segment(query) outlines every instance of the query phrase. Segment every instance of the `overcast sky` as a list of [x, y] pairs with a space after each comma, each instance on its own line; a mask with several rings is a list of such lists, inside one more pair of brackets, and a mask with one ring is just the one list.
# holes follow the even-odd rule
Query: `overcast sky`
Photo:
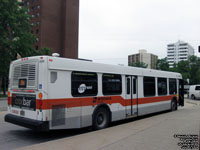
[[200, 0], [80, 0], [80, 14], [79, 37], [79, 57], [93, 60], [94, 62], [98, 62], [112, 64], [122, 64], [127, 65], [128, 55], [138, 53], [138, 49], [146, 49], [150, 53], [156, 54], [160, 58], [166, 57], [167, 53], [167, 44], [176, 42], [180, 40], [190, 43], [194, 47], [196, 55], [200, 56], [198, 53], [198, 45], [200, 45]]

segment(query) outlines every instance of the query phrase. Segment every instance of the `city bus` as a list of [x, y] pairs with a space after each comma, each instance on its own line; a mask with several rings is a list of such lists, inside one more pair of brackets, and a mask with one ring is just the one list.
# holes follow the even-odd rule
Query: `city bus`
[[184, 106], [183, 83], [182, 76], [178, 73], [133, 67], [122, 66], [103, 64], [80, 60], [49, 56], [33, 56], [35, 57], [21, 58], [10, 63], [9, 78], [8, 103], [8, 112], [5, 116], [5, 121], [10, 123], [40, 131], [45, 131], [63, 129], [70, 129], [88, 127], [92, 127], [96, 130], [106, 128], [110, 122], [136, 117], [157, 112], [168, 110], [176, 111], [179, 106]]

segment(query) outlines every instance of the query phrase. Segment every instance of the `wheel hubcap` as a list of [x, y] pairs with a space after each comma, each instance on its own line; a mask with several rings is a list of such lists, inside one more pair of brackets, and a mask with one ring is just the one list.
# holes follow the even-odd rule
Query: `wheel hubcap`
[[97, 119], [98, 126], [99, 125], [101, 125], [104, 121], [104, 116], [101, 114], [100, 114]]
[[172, 102], [172, 110], [176, 110], [175, 109], [176, 105], [175, 107], [175, 102]]

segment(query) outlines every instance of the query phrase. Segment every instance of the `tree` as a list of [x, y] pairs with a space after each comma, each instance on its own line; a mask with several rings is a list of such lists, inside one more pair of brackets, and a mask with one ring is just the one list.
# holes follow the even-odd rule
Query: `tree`
[[200, 58], [199, 58], [196, 56], [190, 56], [188, 60], [189, 64], [190, 78], [190, 84], [200, 84]]
[[[184, 84], [200, 84], [200, 61], [198, 57], [196, 56], [191, 56], [187, 59], [189, 60], [184, 61], [180, 61], [180, 62], [176, 64], [175, 63], [173, 68], [170, 68], [170, 71], [177, 72], [181, 73], [184, 81]], [[190, 83], [187, 82], [187, 79], [189, 79]]]
[[158, 59], [156, 66], [156, 69], [165, 71], [169, 71], [169, 63], [168, 65], [167, 57], [166, 57], [162, 59]]
[[130, 66], [134, 67], [147, 68], [148, 66], [148, 64], [146, 64], [143, 62], [137, 62], [135, 63], [131, 63]]
[[[23, 57], [38, 55], [44, 54], [42, 50], [38, 51], [33, 48], [33, 45], [36, 41], [36, 37], [31, 33], [31, 29], [30, 20], [31, 18], [28, 13], [28, 9], [22, 6], [23, 3], [21, 3], [16, 0], [0, 0], [0, 53], [0, 80], [2, 80], [2, 78], [7, 78], [9, 66], [10, 62], [16, 59], [17, 54], [21, 55]], [[44, 52], [47, 52], [46, 48]]]
[[[162, 70], [167, 71], [177, 72], [181, 73], [182, 76], [184, 81], [184, 84], [200, 84], [200, 59], [196, 56], [191, 56], [185, 61], [181, 61], [173, 65], [173, 68], [169, 68], [169, 65], [167, 61], [167, 58], [162, 59], [158, 60], [157, 67], [158, 70]], [[190, 83], [187, 82], [187, 79], [189, 79]]]

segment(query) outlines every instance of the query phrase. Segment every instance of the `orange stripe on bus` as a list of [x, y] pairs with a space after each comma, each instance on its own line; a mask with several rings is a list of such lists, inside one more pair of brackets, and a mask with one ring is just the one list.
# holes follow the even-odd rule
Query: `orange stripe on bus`
[[[120, 96], [109, 96], [107, 97], [96, 97], [78, 98], [60, 99], [46, 99], [42, 100], [42, 106], [40, 106], [39, 101], [40, 100], [36, 100], [36, 109], [52, 109], [52, 106], [55, 105], [65, 105], [66, 108], [78, 107], [85, 106], [95, 106], [102, 103], [109, 104], [114, 104], [119, 103], [123, 106], [130, 106], [131, 104], [131, 100], [129, 99], [125, 99]], [[149, 97], [143, 98], [139, 98], [138, 100], [138, 104], [145, 104], [159, 102], [165, 101], [169, 101], [176, 95], [171, 95], [169, 96]], [[133, 105], [136, 105], [137, 103], [137, 99], [133, 99]]]

